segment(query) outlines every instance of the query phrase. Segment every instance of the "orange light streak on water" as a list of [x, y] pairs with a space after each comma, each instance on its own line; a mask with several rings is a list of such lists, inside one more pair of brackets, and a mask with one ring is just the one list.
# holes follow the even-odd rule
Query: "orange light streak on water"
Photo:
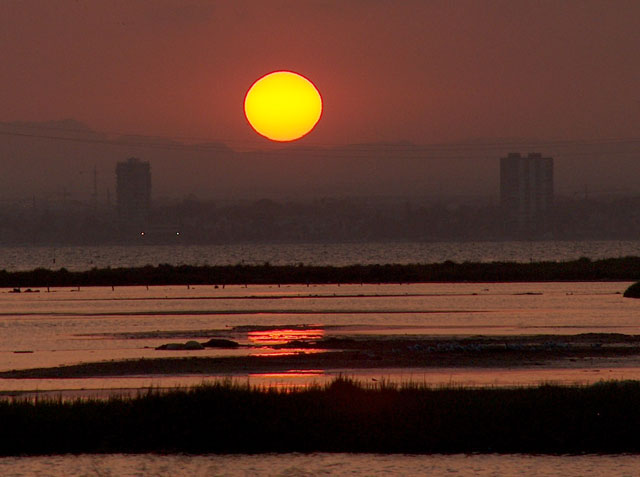
[[258, 345], [270, 346], [287, 344], [293, 341], [315, 341], [324, 338], [324, 330], [319, 328], [315, 329], [286, 329], [281, 329], [253, 331], [248, 333], [248, 338], [251, 343]]
[[264, 352], [259, 352], [251, 353], [252, 356], [259, 357], [275, 357], [290, 356], [304, 354], [312, 354], [317, 353], [326, 352], [326, 350], [318, 349], [288, 349], [286, 350], [271, 350]]
[[320, 376], [324, 374], [324, 370], [318, 369], [311, 369], [309, 370], [289, 370], [284, 372], [264, 373], [253, 373], [249, 374], [249, 378], [288, 378], [303, 377]]

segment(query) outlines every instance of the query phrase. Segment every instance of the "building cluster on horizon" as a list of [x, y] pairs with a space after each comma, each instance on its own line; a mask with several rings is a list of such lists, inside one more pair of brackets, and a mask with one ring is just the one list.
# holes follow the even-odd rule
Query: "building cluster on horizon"
[[149, 163], [132, 158], [113, 165], [113, 179], [117, 181], [117, 208], [110, 205], [96, 207], [94, 200], [83, 203], [67, 200], [64, 207], [51, 207], [44, 203], [0, 204], [0, 243], [7, 246], [39, 245], [156, 244], [313, 243], [342, 243], [408, 241], [419, 243], [440, 242], [526, 240], [637, 240], [640, 234], [640, 196], [565, 196], [554, 192], [554, 160], [538, 153], [495, 156], [496, 166], [500, 158], [500, 204], [494, 198], [473, 197], [451, 200], [397, 199], [328, 197], [314, 199], [298, 198], [279, 201], [267, 199], [222, 202], [189, 197], [178, 200], [163, 198], [151, 201], [151, 168]]
[[[554, 194], [554, 162], [552, 157], [544, 157], [539, 153], [529, 153], [527, 156], [513, 152], [500, 159], [500, 206], [505, 236], [532, 237], [543, 236], [550, 231]], [[152, 228], [157, 232], [166, 232], [160, 224], [151, 227], [150, 221], [151, 213], [151, 170], [149, 162], [131, 156], [126, 161], [118, 162], [116, 168], [117, 214], [120, 229], [128, 234], [133, 232], [144, 235], [147, 230]]]
[[149, 223], [151, 204], [151, 174], [149, 162], [133, 157], [129, 157], [126, 161], [116, 163], [116, 177], [117, 211], [119, 223], [125, 230], [138, 229], [142, 232]]
[[548, 230], [554, 199], [554, 188], [553, 157], [544, 157], [538, 153], [531, 153], [526, 156], [516, 153], [509, 153], [506, 157], [500, 158], [500, 202], [503, 213], [505, 230], [518, 235], [544, 234]]

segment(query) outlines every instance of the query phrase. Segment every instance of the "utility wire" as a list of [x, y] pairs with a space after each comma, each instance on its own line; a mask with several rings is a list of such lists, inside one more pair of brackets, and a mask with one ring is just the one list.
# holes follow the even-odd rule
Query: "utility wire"
[[[507, 140], [480, 142], [421, 145], [406, 143], [376, 143], [341, 145], [336, 144], [302, 143], [289, 146], [268, 144], [270, 147], [259, 150], [236, 151], [224, 143], [212, 142], [189, 144], [178, 142], [187, 139], [193, 140], [197, 138], [132, 135], [124, 134], [114, 138], [102, 137], [73, 137], [50, 134], [29, 133], [14, 131], [0, 130], [1, 136], [41, 139], [73, 143], [98, 144], [126, 147], [201, 152], [236, 153], [243, 155], [261, 154], [268, 155], [285, 155], [296, 153], [314, 157], [339, 158], [351, 158], [375, 156], [382, 159], [387, 154], [403, 154], [405, 158], [436, 159], [468, 159], [471, 153], [475, 159], [484, 154], [491, 159], [512, 150], [543, 151], [544, 156], [549, 154], [547, 150], [552, 149], [554, 153], [562, 150], [562, 156], [582, 157], [603, 154], [608, 156], [612, 154], [631, 154], [640, 152], [640, 138], [609, 138], [585, 140], [524, 141]], [[10, 125], [12, 129], [27, 128], [91, 135], [103, 135], [89, 130], [18, 125]], [[131, 138], [141, 138], [137, 142]], [[585, 148], [589, 150], [575, 150]]]

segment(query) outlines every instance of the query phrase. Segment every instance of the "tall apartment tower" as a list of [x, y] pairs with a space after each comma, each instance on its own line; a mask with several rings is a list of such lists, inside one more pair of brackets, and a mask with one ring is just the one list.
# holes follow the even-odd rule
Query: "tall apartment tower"
[[116, 170], [117, 213], [121, 225], [127, 228], [143, 228], [148, 224], [151, 199], [151, 175], [149, 162], [142, 161], [134, 157], [130, 157], [126, 161], [117, 163]]
[[531, 153], [526, 156], [522, 156], [518, 153], [511, 153], [500, 159], [500, 192], [505, 228], [507, 233], [514, 234], [539, 235], [548, 231], [554, 195], [553, 172], [553, 158], [545, 157], [537, 153]]

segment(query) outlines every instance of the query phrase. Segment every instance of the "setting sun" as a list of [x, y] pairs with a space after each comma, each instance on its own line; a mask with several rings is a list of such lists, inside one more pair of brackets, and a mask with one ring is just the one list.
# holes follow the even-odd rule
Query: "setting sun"
[[319, 92], [312, 82], [301, 75], [290, 71], [277, 71], [263, 76], [254, 83], [245, 95], [244, 108], [246, 118], [255, 131], [270, 140], [284, 142], [296, 140], [308, 134], [318, 122], [322, 113], [322, 99]]

